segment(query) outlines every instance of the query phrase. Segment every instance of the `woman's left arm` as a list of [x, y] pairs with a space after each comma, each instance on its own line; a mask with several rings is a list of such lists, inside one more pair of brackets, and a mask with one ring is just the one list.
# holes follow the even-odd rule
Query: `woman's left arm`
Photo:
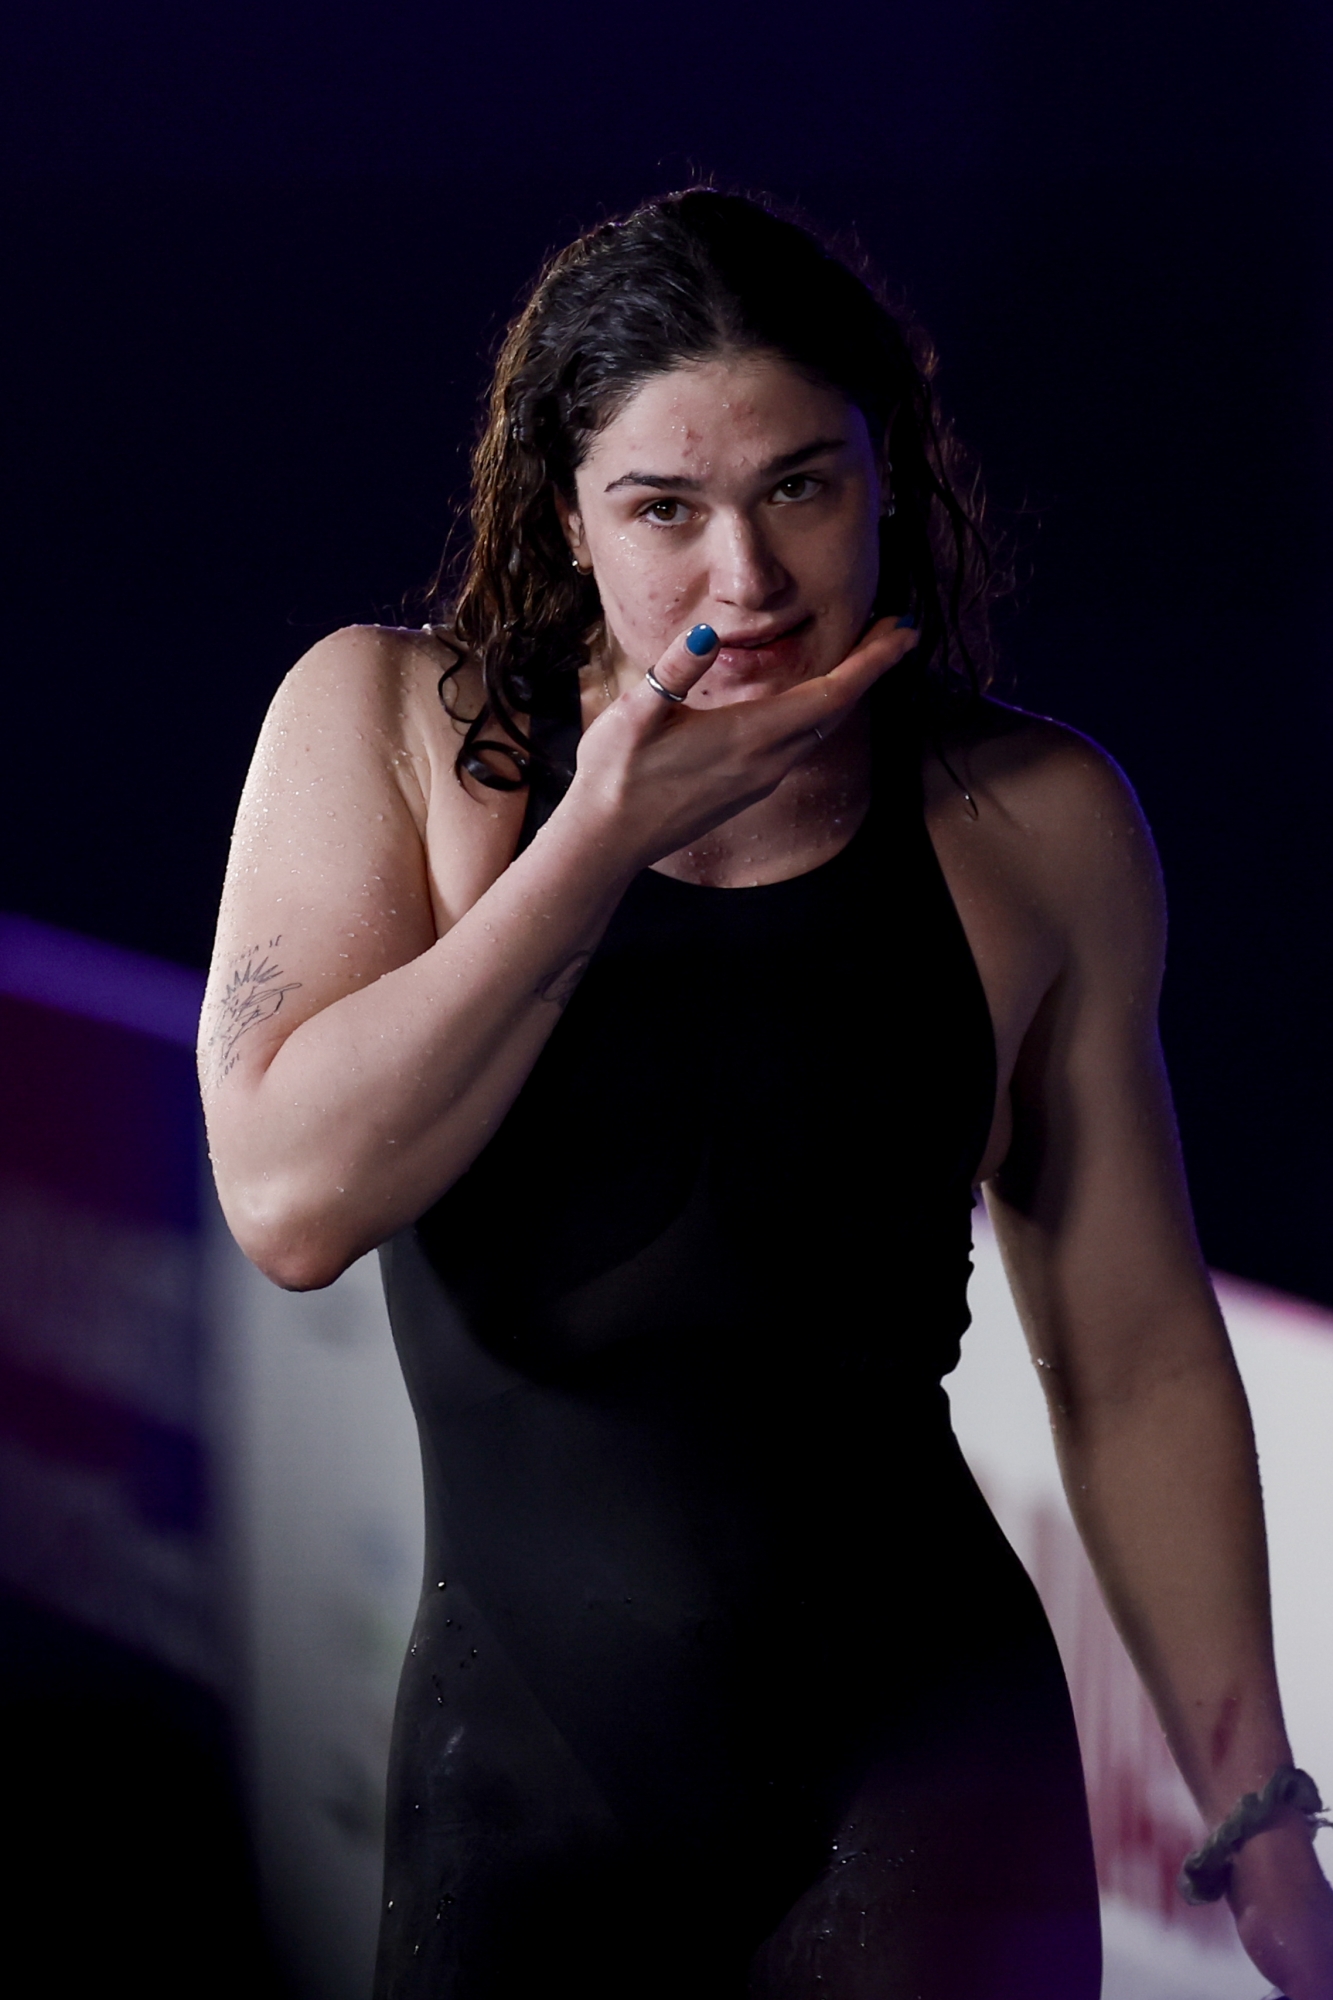
[[[1262, 1505], [1248, 1407], [1192, 1225], [1155, 1021], [1166, 931], [1157, 861], [1134, 798], [1114, 768], [1082, 746], [1061, 756], [1043, 808], [1029, 815], [1031, 886], [1061, 942], [1060, 967], [1024, 1040], [1014, 1072], [1012, 1147], [986, 1192], [1007, 1269], [1047, 1396], [1066, 1492], [1114, 1617], [1154, 1701], [1175, 1758], [1210, 1825], [1290, 1760], [1272, 1657]], [[1296, 1813], [1244, 1846], [1233, 1868], [1231, 1899], [1242, 1939], [1256, 1963], [1293, 2000], [1333, 2000], [1333, 1894], [1319, 1869], [1304, 1820]]]

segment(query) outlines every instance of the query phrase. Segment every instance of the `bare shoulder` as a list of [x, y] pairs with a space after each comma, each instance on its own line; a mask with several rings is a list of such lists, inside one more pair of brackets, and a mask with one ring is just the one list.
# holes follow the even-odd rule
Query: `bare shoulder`
[[269, 710], [240, 803], [224, 890], [201, 1042], [201, 1073], [210, 1094], [238, 1066], [259, 1071], [273, 1049], [309, 1015], [427, 952], [502, 871], [513, 851], [522, 799], [459, 783], [454, 768], [466, 724], [441, 699], [440, 682], [455, 656], [428, 633], [356, 626], [334, 633], [311, 649], [284, 679]]
[[1076, 818], [1117, 809], [1141, 819], [1141, 812], [1127, 777], [1107, 751], [1074, 727], [987, 697], [970, 713], [966, 722], [943, 738], [942, 747], [950, 761], [965, 768], [975, 782], [967, 787], [975, 794], [986, 792], [996, 807], [1036, 826], [1069, 815]]
[[1160, 961], [1164, 946], [1165, 913], [1159, 864], [1149, 828], [1131, 784], [1108, 752], [1074, 728], [988, 699], [925, 758], [926, 803], [931, 829], [951, 879], [1009, 911], [1012, 924], [1028, 924], [1045, 939], [1054, 964], [1119, 962], [1142, 973]]
[[272, 752], [318, 757], [325, 752], [344, 764], [350, 752], [355, 762], [366, 757], [392, 770], [423, 828], [437, 773], [451, 766], [463, 734], [456, 704], [444, 701], [440, 682], [460, 664], [454, 651], [428, 632], [376, 626], [354, 626], [338, 630], [316, 643], [289, 672], [277, 692], [264, 729]]
[[1073, 727], [988, 698], [963, 727], [945, 736], [927, 768], [927, 795], [938, 807], [950, 794], [971, 818], [964, 792], [975, 802], [976, 826], [1028, 851], [1032, 865], [1054, 886], [1064, 880], [1070, 889], [1126, 871], [1157, 883], [1158, 871], [1155, 849], [1144, 814], [1128, 778], [1107, 751]]
[[[427, 853], [436, 914], [446, 926], [482, 891], [512, 854], [522, 816], [522, 793], [498, 791], [459, 774], [458, 757], [470, 721], [485, 700], [480, 672], [441, 632], [359, 625], [337, 631], [315, 645], [287, 675], [270, 710], [255, 767], [257, 774], [280, 767], [286, 779], [344, 794], [353, 787], [368, 800], [390, 787], [395, 807], [404, 809]], [[498, 724], [487, 736], [504, 740]]]

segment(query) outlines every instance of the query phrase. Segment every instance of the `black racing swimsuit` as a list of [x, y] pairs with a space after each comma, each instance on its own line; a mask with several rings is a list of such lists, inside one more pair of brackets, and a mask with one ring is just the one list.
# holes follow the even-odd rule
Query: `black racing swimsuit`
[[[381, 1253], [393, 1331], [420, 1428], [428, 1519], [425, 1587], [400, 1690], [391, 1762], [378, 2000], [1097, 2000], [1100, 1979], [1096, 1895], [1078, 1754], [1059, 1660], [1035, 1595], [959, 1456], [942, 1387], [966, 1326], [972, 1189], [993, 1110], [996, 1059], [985, 995], [922, 818], [919, 737], [882, 722], [869, 817], [836, 858], [788, 882], [729, 891], [638, 875], [515, 1104], [468, 1173]], [[579, 726], [574, 710], [543, 725], [548, 751], [571, 765]], [[558, 773], [529, 799], [528, 840], [561, 794]]]

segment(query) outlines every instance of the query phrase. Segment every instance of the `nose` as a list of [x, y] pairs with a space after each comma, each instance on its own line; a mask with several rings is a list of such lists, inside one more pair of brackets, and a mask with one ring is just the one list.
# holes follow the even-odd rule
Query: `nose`
[[740, 510], [720, 514], [713, 523], [714, 539], [710, 562], [712, 594], [717, 602], [742, 610], [753, 611], [769, 607], [792, 587], [790, 575], [765, 537], [757, 520]]

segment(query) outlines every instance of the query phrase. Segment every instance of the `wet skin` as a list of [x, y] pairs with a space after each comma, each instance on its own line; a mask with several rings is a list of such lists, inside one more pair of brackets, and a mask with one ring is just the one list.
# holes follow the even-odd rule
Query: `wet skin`
[[[907, 650], [902, 633], [857, 642], [872, 604], [880, 486], [873, 442], [844, 399], [762, 356], [651, 377], [596, 439], [565, 512], [572, 551], [597, 575], [608, 641], [583, 678], [585, 728], [574, 784], [535, 843], [515, 858], [523, 802], [456, 783], [457, 732], [437, 701], [441, 649], [424, 635], [361, 630], [333, 634], [295, 668], [274, 702], [241, 808], [201, 1042], [210, 1136], [225, 1212], [245, 1250], [281, 1284], [318, 1287], [426, 1208], [469, 1166], [515, 1098], [634, 873], [650, 865], [729, 887], [802, 873], [846, 842], [869, 798], [864, 694]], [[983, 980], [995, 1030], [1002, 1091], [982, 1177], [1051, 1412], [1071, 1503], [1119, 1624], [1135, 1652], [1180, 1766], [1212, 1822], [1291, 1757], [1273, 1676], [1259, 1489], [1244, 1401], [1192, 1230], [1154, 1022], [1165, 934], [1159, 874], [1138, 805], [1111, 761], [1075, 733], [991, 704], [947, 750], [979, 808], [974, 817], [933, 757], [924, 768], [927, 825]], [[1246, 1947], [1291, 2000], [1333, 2000], [1333, 1904], [1302, 1827], [1292, 1822], [1254, 1839], [1236, 1864], [1233, 1899]], [[688, 658], [683, 635], [705, 621], [729, 643], [704, 663]], [[648, 666], [688, 701], [666, 704], [642, 680]], [[671, 1021], [683, 1059], [704, 1022]], [[257, 964], [267, 969], [262, 995], [245, 984]]]

